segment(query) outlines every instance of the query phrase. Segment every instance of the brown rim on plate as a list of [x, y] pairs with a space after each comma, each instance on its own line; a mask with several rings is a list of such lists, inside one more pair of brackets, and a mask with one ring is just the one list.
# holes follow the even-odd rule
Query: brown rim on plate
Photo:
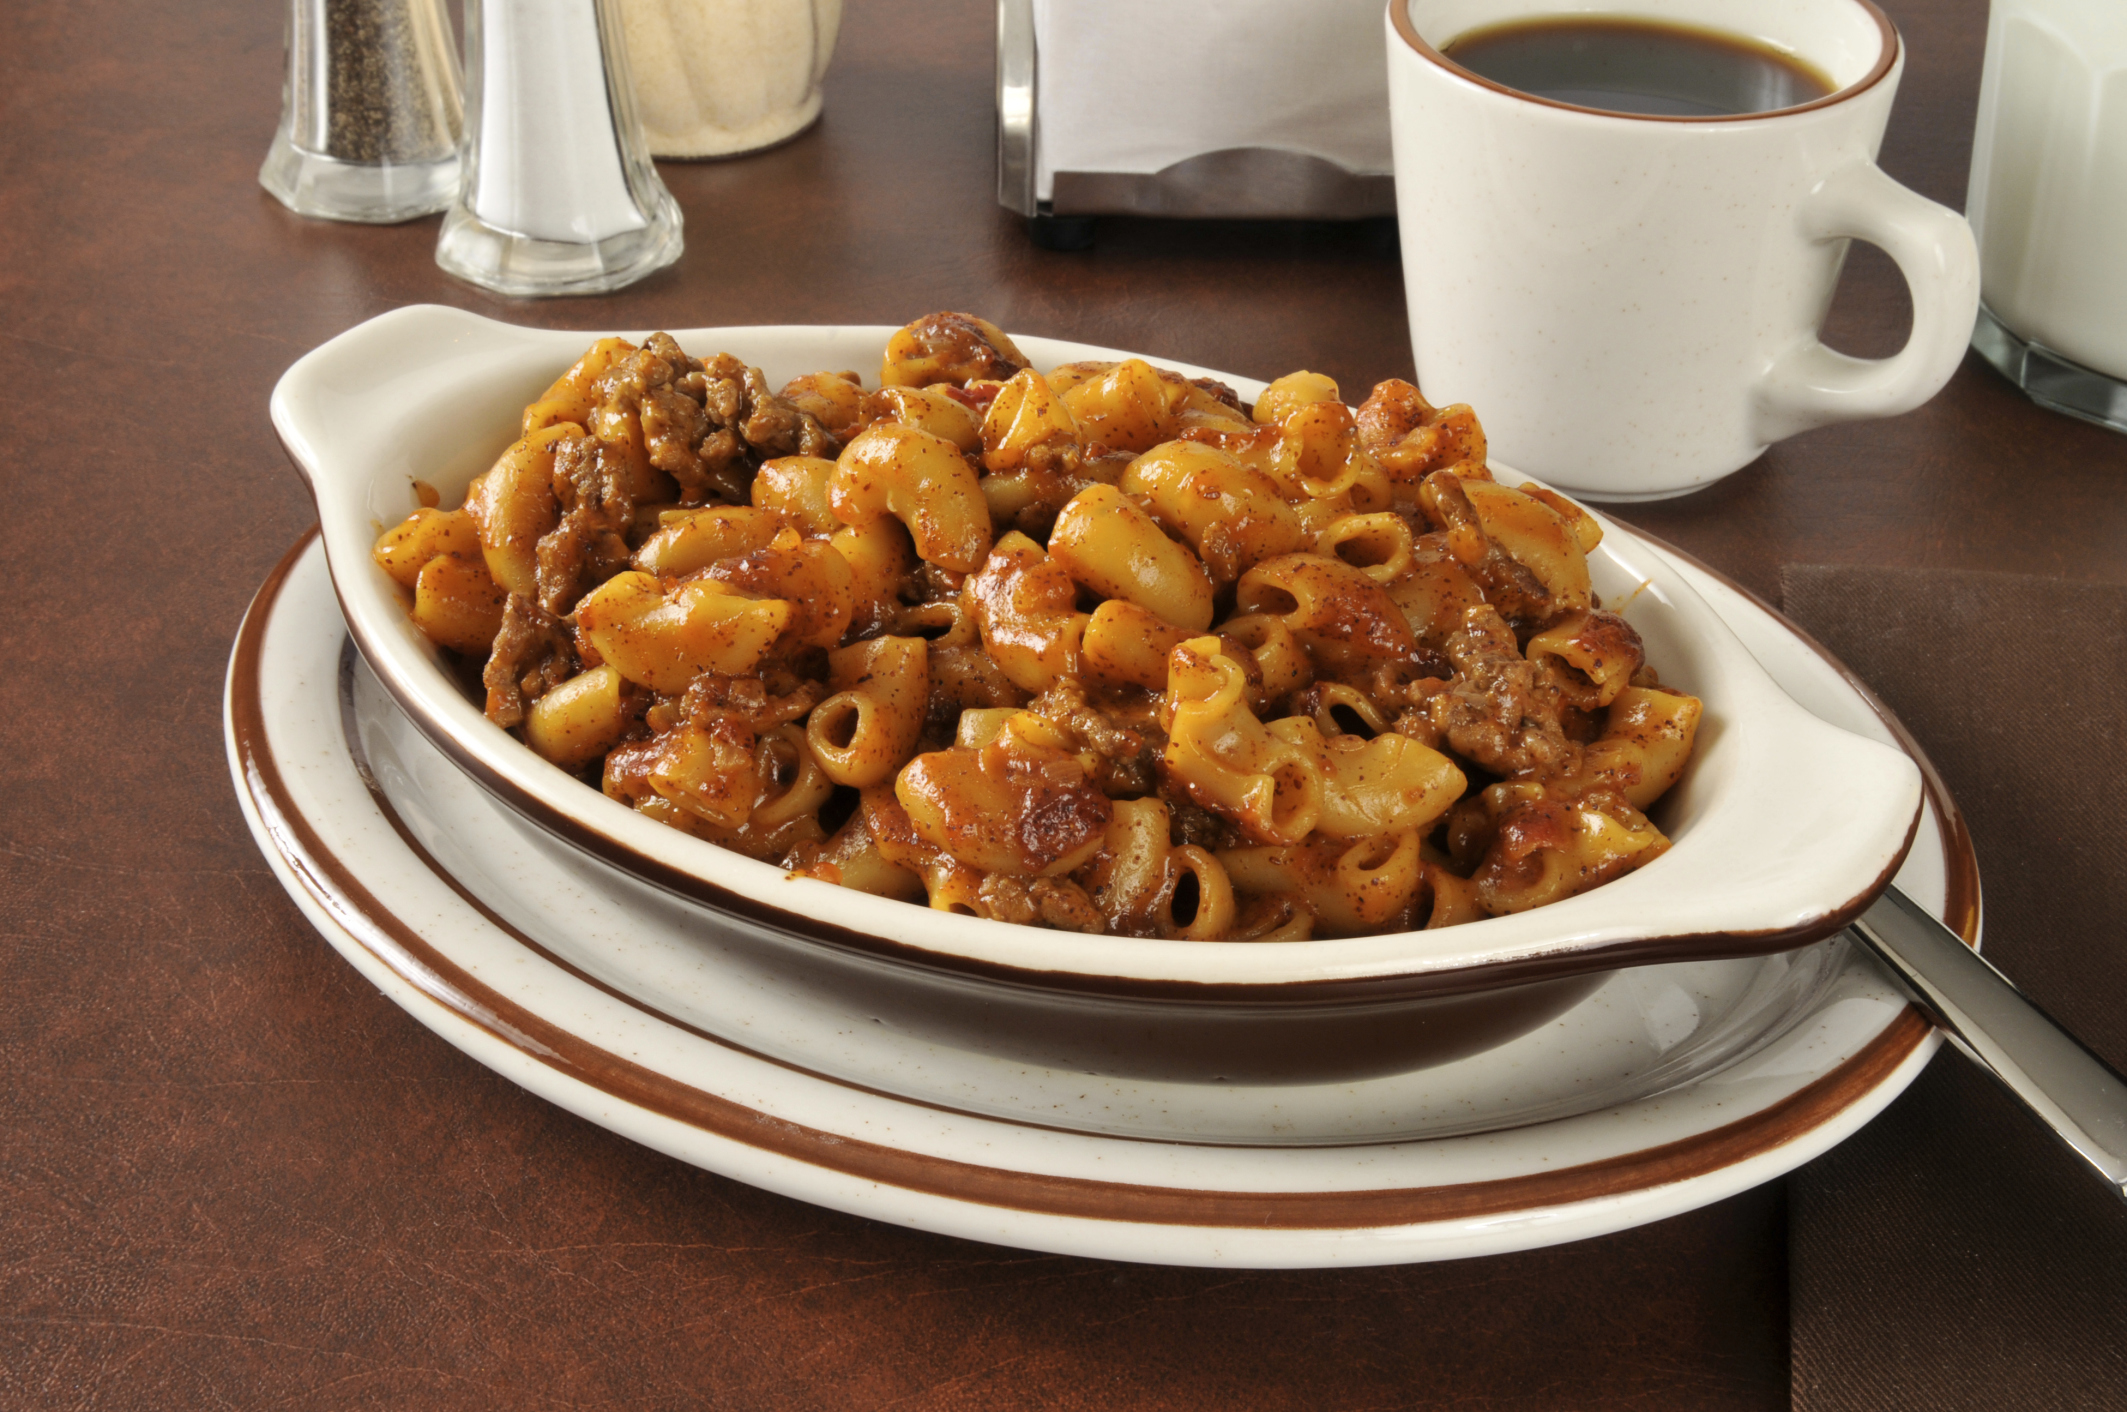
[[[1062, 1217], [1203, 1227], [1356, 1229], [1478, 1217], [1597, 1199], [1698, 1177], [1782, 1146], [1835, 1117], [1888, 1077], [1923, 1042], [1931, 1026], [1910, 1006], [1844, 1063], [1776, 1104], [1721, 1128], [1642, 1151], [1544, 1173], [1436, 1187], [1334, 1192], [1236, 1192], [1161, 1187], [1031, 1174], [912, 1153], [787, 1122], [684, 1083], [593, 1045], [501, 995], [446, 958], [361, 884], [323, 844], [293, 804], [268, 747], [260, 688], [260, 659], [267, 621], [289, 574], [316, 532], [306, 533], [263, 583], [240, 629], [230, 673], [229, 722], [245, 788], [272, 843], [311, 897], [380, 962], [455, 1015], [561, 1074], [646, 1111], [789, 1160], [946, 1199]], [[1916, 760], [1940, 824], [1951, 925], [1971, 942], [1978, 923], [1978, 878], [1968, 833], [1938, 776], [1893, 715], [1822, 647], [1766, 608], [1864, 694]]]
[[[1676, 115], [1633, 113], [1574, 104], [1514, 89], [1477, 73], [1453, 61], [1419, 35], [1409, 15], [1409, 0], [1388, 0], [1389, 18], [1399, 37], [1422, 58], [1464, 80], [1521, 102], [1592, 116], [1642, 122], [1694, 124], [1743, 122], [1785, 117], [1820, 109], [1856, 96], [1881, 82], [1891, 71], [1900, 56], [1901, 38], [1889, 18], [1872, 0], [1852, 0], [1873, 18], [1881, 38], [1878, 60], [1860, 79], [1823, 97], [1784, 108], [1742, 114]], [[1608, 12], [1575, 10], [1573, 18], [1643, 18], [1626, 11]]]

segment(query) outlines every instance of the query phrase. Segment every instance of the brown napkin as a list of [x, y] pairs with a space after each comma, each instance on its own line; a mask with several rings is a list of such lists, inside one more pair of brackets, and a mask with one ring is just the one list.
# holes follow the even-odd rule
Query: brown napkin
[[[1853, 1139], [1789, 1178], [1793, 1405], [1801, 1411], [2127, 1407], [2127, 1206], [1963, 1057], [1945, 1048], [1904, 1096]], [[1980, 864], [1984, 901], [1983, 951], [2036, 1001], [2114, 1065], [2127, 1070], [2127, 639], [2127, 588], [1989, 573], [1793, 565], [1782, 574], [1785, 611], [1866, 679], [1913, 730], [1967, 816]]]

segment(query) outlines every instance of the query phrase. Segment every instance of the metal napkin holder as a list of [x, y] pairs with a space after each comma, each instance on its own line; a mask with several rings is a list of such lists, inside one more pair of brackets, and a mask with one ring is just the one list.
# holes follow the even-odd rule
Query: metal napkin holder
[[1226, 148], [1194, 155], [1153, 173], [1056, 171], [1050, 200], [1039, 200], [1036, 157], [1039, 67], [1032, 0], [997, 0], [996, 92], [998, 199], [1002, 206], [1035, 220], [1103, 215], [1132, 215], [1185, 218], [1364, 219], [1395, 214], [1393, 176], [1357, 174], [1330, 160], [1310, 154], [1256, 146]]

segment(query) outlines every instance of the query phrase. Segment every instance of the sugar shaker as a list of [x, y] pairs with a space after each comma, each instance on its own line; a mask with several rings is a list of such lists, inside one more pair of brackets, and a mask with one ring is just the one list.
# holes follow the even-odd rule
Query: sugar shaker
[[619, 6], [639, 108], [651, 152], [658, 157], [699, 158], [736, 155], [782, 142], [812, 125], [822, 109], [822, 81], [839, 29], [844, 0], [620, 0]]

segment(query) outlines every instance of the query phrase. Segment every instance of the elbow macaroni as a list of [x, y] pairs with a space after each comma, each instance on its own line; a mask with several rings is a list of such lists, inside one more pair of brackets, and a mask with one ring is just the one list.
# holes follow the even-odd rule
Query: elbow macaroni
[[1168, 939], [1274, 941], [1454, 925], [1555, 902], [1645, 865], [1669, 846], [1645, 811], [1686, 774], [1703, 705], [1649, 673], [1637, 633], [1594, 597], [1585, 560], [1602, 535], [1595, 518], [1547, 488], [1497, 484], [1470, 408], [1434, 409], [1409, 383], [1384, 382], [1355, 410], [1325, 375], [1288, 373], [1247, 407], [1228, 389], [1131, 359], [1036, 370], [994, 325], [949, 312], [912, 323], [889, 340], [875, 391], [850, 372], [807, 373], [777, 392], [735, 358], [692, 359], [666, 337], [600, 340], [525, 410], [519, 436], [471, 486], [461, 510], [419, 509], [376, 541], [376, 563], [405, 592], [414, 625], [441, 646], [485, 661], [491, 714], [542, 756], [651, 817], [752, 857], [878, 896], [977, 916]]

